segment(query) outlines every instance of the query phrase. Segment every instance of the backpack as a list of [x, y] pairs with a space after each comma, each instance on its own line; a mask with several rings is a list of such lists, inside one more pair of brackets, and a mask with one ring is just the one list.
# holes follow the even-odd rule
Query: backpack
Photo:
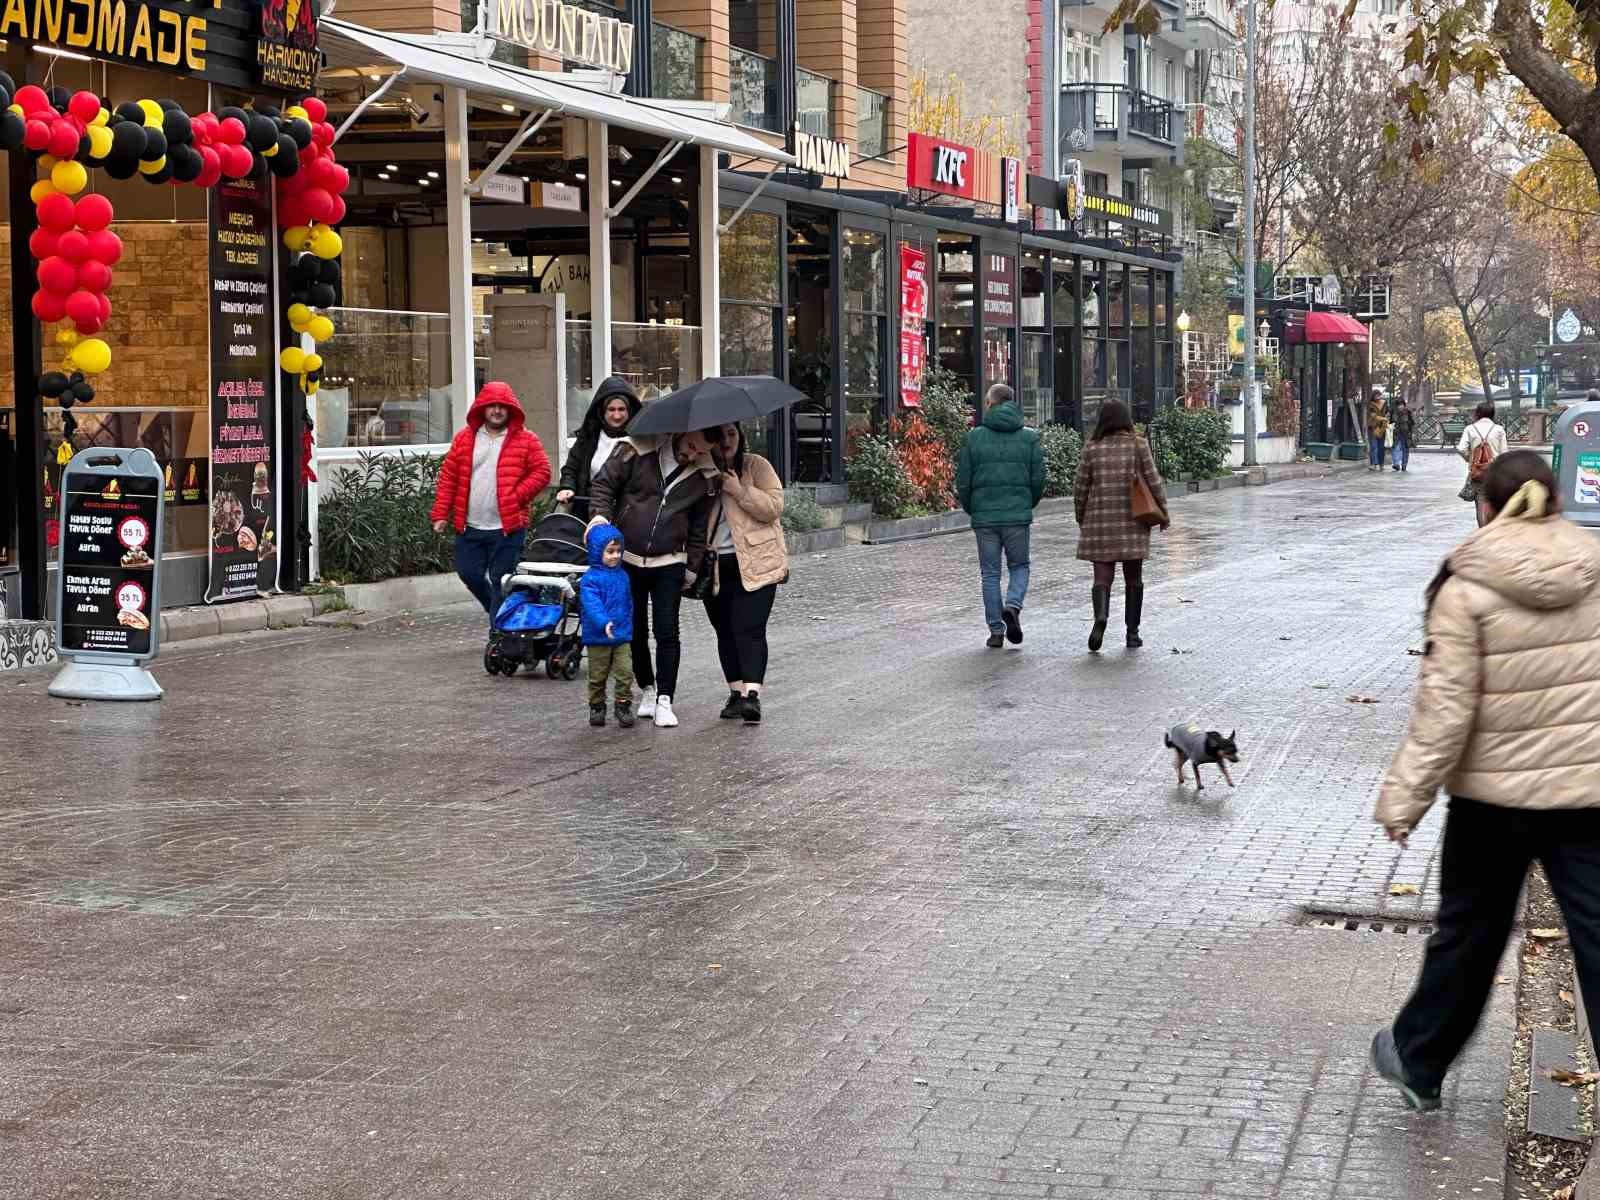
[[1494, 458], [1486, 439], [1481, 438], [1472, 450], [1468, 462], [1468, 477], [1474, 482], [1481, 482]]

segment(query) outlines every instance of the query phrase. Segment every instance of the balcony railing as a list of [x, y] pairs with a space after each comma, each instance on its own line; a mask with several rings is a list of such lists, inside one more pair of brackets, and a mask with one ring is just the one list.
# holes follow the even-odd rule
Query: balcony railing
[[1130, 134], [1180, 150], [1183, 139], [1182, 110], [1171, 101], [1121, 84], [1103, 83], [1071, 83], [1062, 86], [1060, 121], [1063, 155], [1076, 155], [1111, 144], [1127, 147]]
[[858, 156], [864, 159], [879, 157], [889, 148], [889, 112], [887, 96], [872, 90], [858, 87], [856, 105], [856, 136]]
[[1142, 91], [1130, 91], [1129, 96], [1128, 124], [1131, 130], [1153, 139], [1169, 143], [1173, 142], [1173, 106], [1172, 102]]
[[730, 101], [729, 119], [739, 125], [775, 132], [779, 132], [777, 69], [774, 60], [737, 47], [729, 46]]
[[652, 22], [651, 71], [652, 93], [657, 98], [679, 100], [697, 100], [701, 98], [701, 53], [704, 43], [702, 38], [660, 22]]
[[796, 125], [801, 131], [823, 138], [833, 138], [832, 102], [833, 80], [800, 67], [796, 69]]

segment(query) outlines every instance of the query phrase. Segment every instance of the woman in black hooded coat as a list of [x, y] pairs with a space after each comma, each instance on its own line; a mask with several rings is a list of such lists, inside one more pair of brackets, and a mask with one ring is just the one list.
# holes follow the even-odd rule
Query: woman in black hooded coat
[[572, 513], [585, 521], [588, 517], [591, 483], [623, 437], [630, 421], [642, 408], [641, 402], [629, 383], [620, 376], [612, 376], [603, 381], [597, 390], [560, 474], [557, 503], [570, 504]]

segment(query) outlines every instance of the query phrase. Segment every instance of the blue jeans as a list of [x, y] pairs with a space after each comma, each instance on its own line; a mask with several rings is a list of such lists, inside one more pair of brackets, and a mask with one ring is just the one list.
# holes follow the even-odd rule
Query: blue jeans
[[1394, 440], [1392, 451], [1392, 464], [1395, 469], [1404, 470], [1408, 468], [1409, 458], [1409, 442], [1407, 438], [1397, 435]]
[[501, 601], [501, 579], [507, 574], [514, 572], [524, 546], [526, 530], [520, 529], [508, 534], [499, 529], [487, 530], [469, 527], [456, 537], [454, 557], [458, 575], [492, 619]]
[[1383, 437], [1369, 435], [1369, 467], [1382, 467], [1385, 447]]
[[[986, 623], [991, 633], [1003, 633], [1005, 629], [1001, 608], [1022, 609], [1029, 580], [1029, 558], [1030, 526], [1026, 524], [975, 528]], [[1000, 581], [1002, 552], [1008, 569], [1008, 583], [1005, 599], [1002, 604]]]

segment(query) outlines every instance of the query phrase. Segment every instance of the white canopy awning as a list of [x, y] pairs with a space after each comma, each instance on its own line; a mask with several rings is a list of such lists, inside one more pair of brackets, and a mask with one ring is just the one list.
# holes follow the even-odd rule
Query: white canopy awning
[[572, 117], [602, 121], [611, 126], [658, 137], [665, 141], [689, 143], [780, 164], [794, 164], [794, 156], [732, 125], [674, 105], [671, 101], [617, 95], [475, 55], [466, 50], [464, 38], [382, 32], [329, 16], [319, 22], [319, 42], [331, 67], [367, 67], [384, 65], [406, 70], [406, 79], [462, 88], [470, 95], [487, 97], [531, 110], [555, 110]]

